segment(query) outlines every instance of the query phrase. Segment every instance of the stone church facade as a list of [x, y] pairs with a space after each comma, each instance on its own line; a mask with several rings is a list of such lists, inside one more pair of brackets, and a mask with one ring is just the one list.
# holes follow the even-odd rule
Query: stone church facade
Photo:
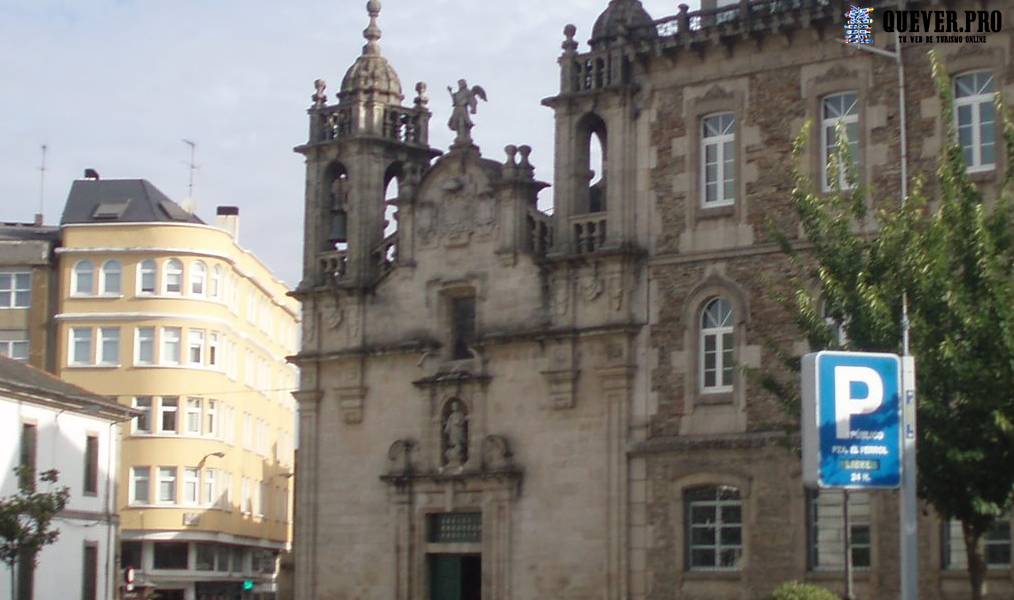
[[[826, 183], [825, 153], [842, 123], [875, 208], [897, 200], [899, 185], [898, 99], [895, 63], [839, 44], [847, 4], [832, 0], [703, 1], [703, 9], [654, 20], [636, 0], [611, 0], [595, 23], [588, 48], [580, 49], [573, 26], [565, 28], [559, 93], [543, 101], [557, 117], [552, 213], [537, 208], [540, 182], [522, 145], [487, 158], [471, 138], [467, 111], [451, 118], [459, 137], [446, 153], [428, 145], [431, 112], [423, 83], [407, 104], [399, 78], [380, 51], [379, 2], [370, 0], [366, 44], [330, 104], [324, 81], [316, 83], [307, 142], [295, 149], [307, 159], [303, 280], [295, 294], [304, 303], [303, 349], [295, 359], [301, 372], [295, 544], [297, 600], [396, 599], [760, 599], [785, 579], [809, 580], [841, 591], [844, 557], [841, 494], [805, 492], [788, 425], [796, 421], [744, 371], [776, 366], [770, 344], [806, 351], [771, 291], [785, 285], [788, 267], [768, 229], [769, 220], [794, 233], [799, 228], [789, 204], [791, 145], [807, 120], [815, 122], [804, 166], [819, 186]], [[1014, 97], [1011, 35], [994, 32], [984, 42], [936, 46], [958, 88], [959, 115], [941, 115], [923, 47], [906, 45], [909, 172], [932, 174], [947, 118], [957, 118], [973, 177], [989, 191], [998, 187], [1005, 161], [987, 106], [997, 90]], [[858, 598], [898, 597], [897, 495], [883, 491], [851, 497], [851, 554]], [[960, 536], [926, 510], [921, 526], [921, 599], [967, 598]], [[1010, 526], [990, 537], [988, 586], [997, 599], [1014, 593]], [[485, 92], [462, 82], [455, 100], [463, 111]], [[922, 1], [909, 7], [941, 11], [956, 4]], [[1007, 1], [956, 8], [1011, 10]], [[879, 46], [894, 37], [875, 26]]]

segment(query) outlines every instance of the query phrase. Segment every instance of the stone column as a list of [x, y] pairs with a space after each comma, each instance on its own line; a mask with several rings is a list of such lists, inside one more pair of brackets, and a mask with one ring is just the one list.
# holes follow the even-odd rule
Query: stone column
[[318, 390], [302, 390], [292, 393], [298, 404], [300, 445], [296, 467], [296, 493], [294, 505], [294, 514], [296, 518], [293, 549], [295, 567], [294, 571], [296, 600], [313, 600], [317, 599], [316, 580], [317, 564], [316, 560], [317, 504], [317, 484], [319, 473], [317, 452], [319, 435], [317, 428], [320, 401], [323, 393]]

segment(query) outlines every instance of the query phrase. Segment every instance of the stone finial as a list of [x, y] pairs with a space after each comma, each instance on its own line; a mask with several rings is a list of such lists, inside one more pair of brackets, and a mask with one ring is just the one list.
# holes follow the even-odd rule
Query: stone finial
[[504, 150], [507, 156], [507, 160], [503, 165], [508, 168], [513, 168], [517, 166], [517, 158], [518, 148], [514, 145], [507, 145]]
[[567, 24], [563, 31], [566, 39], [561, 46], [565, 54], [575, 54], [579, 44], [574, 40], [577, 30], [573, 24]]
[[427, 94], [427, 84], [421, 81], [416, 84], [415, 88], [417, 95], [414, 101], [415, 106], [421, 108], [426, 107], [429, 100]]
[[527, 145], [522, 145], [517, 149], [520, 155], [519, 168], [526, 177], [530, 179], [534, 177], [534, 166], [530, 163], [529, 158], [532, 151], [531, 147]]
[[380, 51], [378, 42], [381, 37], [381, 31], [377, 25], [377, 21], [381, 8], [381, 4], [379, 0], [369, 0], [366, 5], [367, 11], [370, 18], [370, 23], [363, 33], [363, 37], [367, 40], [367, 44], [363, 48], [363, 55], [379, 55]]
[[314, 83], [315, 92], [311, 97], [314, 108], [323, 108], [326, 104], [326, 82], [322, 79], [316, 79]]

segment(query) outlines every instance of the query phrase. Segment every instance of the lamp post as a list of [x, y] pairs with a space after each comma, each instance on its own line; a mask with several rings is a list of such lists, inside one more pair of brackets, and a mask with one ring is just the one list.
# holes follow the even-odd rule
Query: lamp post
[[214, 452], [204, 455], [198, 463], [197, 466], [198, 469], [202, 469], [205, 465], [207, 459], [212, 456], [216, 457], [220, 459], [225, 457], [225, 452]]

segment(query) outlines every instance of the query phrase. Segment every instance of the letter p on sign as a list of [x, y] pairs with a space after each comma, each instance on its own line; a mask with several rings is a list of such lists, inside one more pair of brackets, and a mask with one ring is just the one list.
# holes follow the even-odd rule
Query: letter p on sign
[[[872, 368], [859, 366], [834, 366], [835, 411], [836, 437], [840, 439], [848, 439], [851, 426], [851, 416], [856, 415], [864, 415], [872, 413], [878, 409], [883, 403], [883, 384], [880, 374]], [[862, 389], [865, 385], [865, 395]]]

